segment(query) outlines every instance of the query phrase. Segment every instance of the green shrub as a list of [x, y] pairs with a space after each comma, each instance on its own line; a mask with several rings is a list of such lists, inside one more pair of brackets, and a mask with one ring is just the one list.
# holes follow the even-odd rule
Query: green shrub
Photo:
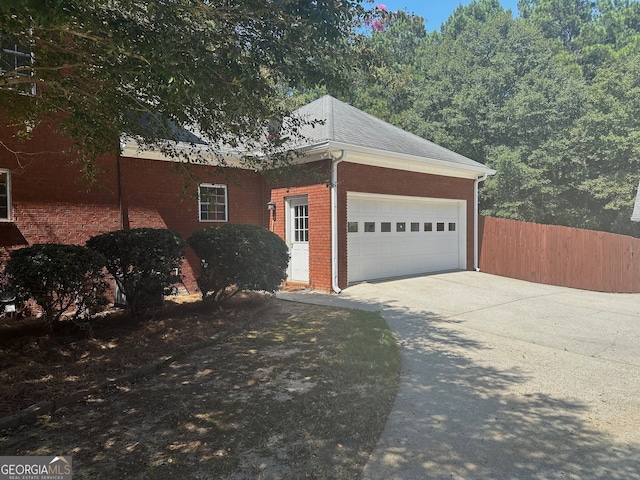
[[87, 246], [103, 255], [106, 260], [106, 267], [126, 297], [128, 307], [134, 314], [138, 314], [145, 308], [154, 304], [155, 299], [160, 298], [171, 286], [180, 281], [179, 271], [182, 263], [184, 243], [179, 234], [166, 229], [138, 228], [140, 229], [122, 230], [106, 233], [90, 238], [87, 242]]
[[42, 310], [43, 315], [52, 329], [58, 324], [65, 313], [75, 310], [70, 318], [75, 321], [82, 317], [87, 317], [99, 310], [107, 303], [104, 295], [108, 285], [104, 276], [104, 259], [100, 254], [82, 246], [57, 244], [39, 244], [12, 251], [5, 270], [10, 286], [20, 300], [33, 299]]
[[275, 234], [264, 228], [251, 225], [226, 225], [211, 227], [195, 232], [187, 241], [201, 261], [201, 266], [197, 282], [204, 299], [215, 303], [223, 301], [243, 290], [258, 290], [274, 292], [285, 278], [289, 258], [288, 249], [284, 241]]

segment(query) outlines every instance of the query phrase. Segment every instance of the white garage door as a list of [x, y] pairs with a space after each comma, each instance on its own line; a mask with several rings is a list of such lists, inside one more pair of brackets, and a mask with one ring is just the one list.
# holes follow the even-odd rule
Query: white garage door
[[348, 278], [350, 283], [359, 281], [431, 272], [455, 269], [466, 268], [466, 201], [446, 200], [366, 194], [348, 192], [347, 218]]

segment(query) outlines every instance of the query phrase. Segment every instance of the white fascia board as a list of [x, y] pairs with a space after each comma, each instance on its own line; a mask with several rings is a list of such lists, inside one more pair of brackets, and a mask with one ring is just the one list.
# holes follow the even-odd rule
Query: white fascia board
[[[123, 139], [121, 145], [121, 155], [125, 157], [164, 161], [179, 163], [185, 163], [188, 159], [190, 163], [199, 164], [203, 164], [200, 160], [204, 158], [210, 166], [220, 166], [219, 158], [207, 151], [203, 148], [199, 149], [199, 155], [192, 153], [197, 148], [187, 144], [177, 144], [175, 150], [184, 152], [187, 156], [174, 157], [166, 155], [161, 150], [153, 150], [142, 147], [137, 141], [130, 139]], [[225, 166], [235, 167], [236, 168], [241, 167], [239, 156], [233, 155], [228, 152], [224, 152], [223, 155], [225, 162]]]
[[330, 146], [330, 142], [327, 141], [311, 145], [306, 145], [291, 147], [291, 151], [296, 152], [300, 152], [300, 155], [296, 158], [303, 160], [303, 162], [308, 158], [314, 158], [325, 155], [331, 150]]
[[349, 162], [373, 166], [423, 173], [461, 178], [475, 179], [480, 175], [494, 175], [496, 171], [484, 166], [476, 167], [411, 155], [384, 151], [376, 149], [329, 141], [309, 148], [322, 147], [332, 150], [345, 150], [349, 152]]

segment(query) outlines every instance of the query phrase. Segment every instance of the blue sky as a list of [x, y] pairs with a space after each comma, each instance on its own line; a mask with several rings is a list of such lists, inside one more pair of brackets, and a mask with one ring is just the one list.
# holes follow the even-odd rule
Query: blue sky
[[[374, 4], [383, 4], [387, 6], [388, 11], [404, 10], [421, 16], [427, 20], [426, 26], [428, 31], [439, 30], [440, 26], [453, 12], [460, 4], [467, 5], [472, 2], [469, 0], [438, 0], [434, 1], [418, 0], [376, 0]], [[500, 0], [501, 5], [506, 9], [510, 9], [517, 15], [517, 0]], [[364, 3], [364, 6], [369, 8], [374, 5]]]

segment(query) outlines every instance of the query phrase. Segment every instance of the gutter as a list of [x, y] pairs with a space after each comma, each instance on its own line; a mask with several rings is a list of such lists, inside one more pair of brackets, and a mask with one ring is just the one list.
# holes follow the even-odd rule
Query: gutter
[[[333, 141], [329, 141], [305, 150], [312, 151], [325, 146], [332, 149], [348, 150], [350, 155], [349, 163], [361, 163], [389, 168], [399, 169], [424, 173], [432, 173], [445, 176], [474, 179], [478, 175], [486, 174], [491, 175], [497, 173], [481, 164], [470, 165], [456, 162], [452, 159], [448, 160], [440, 160], [429, 157], [425, 157], [377, 149]], [[354, 158], [354, 154], [368, 160], [364, 162]], [[374, 162], [375, 159], [380, 159], [383, 163]], [[452, 152], [450, 152], [454, 155], [466, 158]], [[441, 170], [436, 172], [431, 171], [434, 169]]]
[[474, 268], [476, 272], [480, 272], [479, 263], [479, 241], [478, 237], [479, 233], [479, 229], [478, 225], [479, 221], [479, 206], [478, 189], [479, 183], [484, 181], [488, 178], [488, 173], [484, 173], [484, 174], [476, 178], [474, 182]]
[[117, 193], [119, 208], [119, 229], [124, 231], [125, 227], [123, 201], [122, 182], [121, 161], [123, 150], [124, 152], [125, 144], [122, 142], [120, 142], [117, 157], [116, 173], [117, 177]]
[[339, 157], [334, 157], [332, 151], [331, 174], [331, 182], [330, 186], [331, 190], [331, 253], [332, 261], [331, 265], [332, 285], [333, 292], [340, 294], [342, 290], [338, 287], [338, 175], [337, 166], [346, 158], [346, 150], [342, 150]]
[[[497, 173], [481, 164], [471, 165], [449, 161], [417, 156], [389, 151], [380, 150], [334, 141], [324, 141], [311, 145], [304, 146], [296, 149], [308, 156], [325, 153], [327, 151], [343, 150], [349, 152], [349, 162], [379, 167], [406, 170], [411, 172], [424, 173], [461, 178], [474, 179], [479, 175], [486, 173], [490, 175]], [[301, 157], [301, 163], [309, 161]]]

